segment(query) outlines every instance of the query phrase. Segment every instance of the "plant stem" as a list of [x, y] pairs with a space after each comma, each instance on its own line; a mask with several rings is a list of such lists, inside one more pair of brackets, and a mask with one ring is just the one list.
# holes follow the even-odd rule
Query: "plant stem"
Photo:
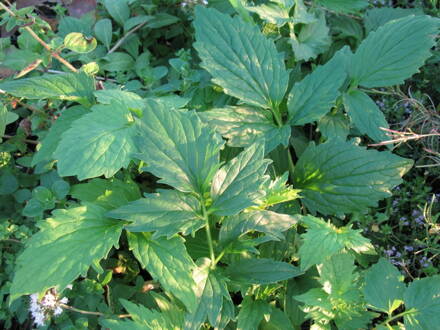
[[130, 30], [120, 39], [119, 39], [113, 47], [108, 51], [107, 55], [111, 54], [112, 53], [120, 47], [126, 40], [129, 36], [144, 26], [147, 22], [143, 22]]
[[282, 120], [279, 113], [278, 108], [271, 108], [271, 111], [275, 120], [276, 124], [280, 127], [282, 127], [283, 123], [282, 124]]
[[[77, 308], [64, 304], [60, 304], [60, 308], [61, 307], [64, 309], [70, 310], [76, 312], [87, 315], [106, 316], [106, 314], [99, 312], [95, 312], [83, 310]], [[130, 314], [121, 314], [116, 316], [119, 318], [126, 318], [131, 317]]]
[[287, 150], [288, 156], [287, 154], [289, 166], [289, 172], [291, 180], [293, 179], [293, 175], [295, 167], [293, 163], [292, 156], [291, 151], [290, 153], [290, 149], [288, 146]]
[[[32, 37], [42, 45], [46, 50], [50, 52], [51, 56], [55, 58], [68, 68], [70, 70], [75, 73], [79, 71], [71, 64], [63, 58], [57, 53], [53, 51], [49, 45], [45, 42], [33, 31], [31, 27], [27, 26], [22, 27], [29, 33], [30, 33]], [[16, 17], [16, 14], [4, 4], [0, 2], [0, 7], [7, 11], [11, 16]]]
[[204, 219], [206, 224], [205, 228], [207, 236], [208, 243], [210, 254], [211, 264], [211, 268], [214, 269], [215, 268], [216, 260], [211, 233], [209, 221], [209, 216], [207, 213], [206, 209], [203, 198], [201, 202], [202, 206], [202, 215]]
[[384, 325], [389, 326], [389, 323], [397, 319], [409, 314], [413, 314], [417, 312], [416, 311], [415, 309], [411, 309], [406, 311], [405, 311], [394, 316], [390, 317], [380, 324], [380, 325]]

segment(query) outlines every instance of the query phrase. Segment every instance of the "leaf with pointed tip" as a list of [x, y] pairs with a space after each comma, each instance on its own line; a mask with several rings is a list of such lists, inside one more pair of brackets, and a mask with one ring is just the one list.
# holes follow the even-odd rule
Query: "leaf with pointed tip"
[[409, 16], [396, 20], [391, 21], [372, 32], [368, 36], [361, 44], [355, 53], [352, 59], [349, 70], [351, 79], [357, 84], [368, 88], [375, 87], [383, 87], [400, 84], [417, 72], [419, 67], [431, 56], [430, 49], [436, 44], [435, 39], [440, 24], [438, 19], [424, 15], [422, 16]]
[[274, 260], [261, 258], [262, 259], [242, 259], [228, 266], [227, 272], [231, 280], [243, 283], [252, 284], [270, 284], [289, 279], [300, 275], [303, 273], [296, 267], [288, 263]]
[[126, 220], [132, 222], [124, 228], [132, 232], [155, 232], [153, 238], [164, 236], [170, 237], [180, 232], [186, 235], [196, 231], [205, 225], [205, 222], [199, 213], [201, 208], [200, 203], [194, 196], [189, 195], [173, 190], [161, 190], [157, 193], [153, 194], [145, 194], [145, 198], [140, 199], [130, 203], [110, 212], [108, 216], [115, 218]]
[[119, 104], [112, 105], [96, 105], [92, 108], [92, 112], [85, 115], [73, 122], [70, 128], [63, 134], [60, 142], [54, 153], [54, 157], [58, 160], [58, 171], [61, 176], [78, 176], [79, 180], [96, 177], [103, 175], [107, 178], [112, 176], [123, 167], [127, 167], [131, 160], [131, 156], [136, 152], [134, 137], [136, 133], [136, 129], [134, 123], [134, 117], [127, 108]]
[[302, 80], [294, 85], [288, 96], [288, 101], [289, 121], [291, 125], [302, 125], [316, 121], [322, 118], [334, 105], [336, 100], [339, 95], [339, 89], [345, 81], [346, 73], [344, 63], [345, 56], [345, 51], [340, 51], [334, 55], [334, 57], [323, 66], [319, 66], [311, 73]]
[[295, 167], [293, 182], [294, 187], [302, 190], [301, 194], [308, 209], [326, 214], [339, 214], [363, 211], [370, 207], [374, 207], [380, 199], [387, 197], [391, 195], [390, 189], [402, 182], [401, 177], [412, 167], [412, 161], [395, 155], [389, 152], [381, 152], [366, 149], [338, 139], [332, 139], [317, 146], [311, 143], [301, 156]]
[[261, 195], [260, 186], [268, 179], [264, 174], [270, 161], [263, 159], [264, 155], [264, 146], [260, 144], [255, 144], [242, 152], [223, 167], [217, 171], [212, 181], [211, 194], [213, 201], [210, 211], [217, 215], [224, 216], [234, 215], [246, 208], [256, 204], [255, 199]]
[[374, 30], [392, 20], [398, 19], [406, 16], [415, 15], [424, 15], [422, 8], [398, 8], [384, 7], [376, 8], [378, 7], [369, 9], [365, 13], [365, 28], [368, 33]]
[[367, 135], [376, 142], [388, 140], [389, 138], [381, 128], [389, 128], [389, 126], [384, 115], [373, 100], [368, 95], [363, 92], [358, 90], [355, 90], [348, 93], [345, 93], [343, 99], [345, 108], [352, 121], [362, 134], [366, 134]]
[[262, 142], [264, 139], [265, 147], [265, 152], [268, 153], [281, 144], [286, 148], [289, 141], [291, 129], [289, 125], [284, 125], [280, 127], [275, 124], [270, 113], [264, 110], [255, 108], [248, 106], [230, 106], [230, 107], [219, 109], [215, 109], [200, 113], [201, 118], [209, 125], [214, 127], [224, 138], [228, 139], [228, 145], [232, 147], [248, 147], [253, 144]]
[[112, 247], [117, 246], [124, 222], [104, 217], [106, 210], [98, 206], [92, 205], [86, 205], [64, 210], [56, 210], [52, 212], [52, 217], [40, 222], [40, 231], [33, 235], [26, 245], [24, 252], [18, 257], [16, 271], [11, 290], [11, 299], [13, 300], [22, 295], [43, 292], [52, 287], [64, 288], [79, 276], [85, 275], [91, 264], [98, 265], [99, 260], [106, 257]]
[[178, 236], [168, 239], [162, 237], [153, 240], [150, 233], [127, 233], [130, 248], [135, 256], [141, 264], [151, 275], [155, 280], [159, 281], [163, 288], [178, 298], [185, 306], [188, 310], [192, 311], [196, 309], [197, 303], [195, 292], [196, 285], [192, 277], [192, 272], [195, 267], [194, 263], [187, 252], [182, 238]]
[[344, 248], [351, 249], [359, 253], [373, 251], [374, 249], [370, 242], [360, 234], [361, 230], [354, 230], [349, 227], [342, 227], [338, 228], [330, 223], [326, 223], [324, 220], [310, 216], [302, 216], [302, 221], [307, 227], [307, 232], [301, 235], [303, 242], [299, 250], [299, 254], [301, 259], [301, 269], [306, 270], [313, 265], [320, 264], [327, 258], [338, 253]]
[[391, 316], [392, 312], [402, 304], [405, 290], [405, 285], [403, 281], [404, 278], [397, 268], [392, 265], [388, 260], [381, 258], [378, 263], [377, 263], [367, 270], [365, 276], [365, 280], [364, 295], [366, 302], [376, 310], [384, 312]]
[[208, 71], [213, 77], [213, 82], [224, 88], [225, 93], [238, 98], [250, 105], [266, 108], [277, 108], [282, 101], [287, 88], [289, 78], [284, 63], [282, 55], [278, 53], [274, 43], [263, 35], [257, 27], [245, 22], [239, 17], [232, 18], [228, 15], [223, 14], [216, 10], [197, 6], [195, 12], [196, 18], [194, 23], [197, 41], [194, 45], [202, 60], [202, 67]]
[[258, 329], [258, 327], [263, 318], [271, 313], [271, 307], [266, 301], [260, 300], [253, 300], [250, 296], [246, 296], [242, 302], [241, 305], [240, 311], [237, 317], [237, 330], [243, 330]]
[[55, 99], [73, 101], [77, 102], [85, 106], [90, 106], [93, 101], [93, 92], [95, 88], [94, 83], [94, 79], [85, 73], [81, 72], [79, 73], [70, 73], [55, 75], [48, 74], [36, 77], [22, 79], [3, 82], [0, 83], [0, 89], [14, 96], [29, 99]]
[[145, 169], [161, 179], [160, 182], [167, 184], [183, 192], [193, 192], [202, 194], [208, 190], [211, 180], [220, 165], [219, 158], [219, 152], [224, 143], [221, 137], [210, 128], [201, 122], [196, 113], [171, 110], [157, 104], [157, 108], [148, 107], [144, 109], [142, 118], [138, 121], [138, 131], [137, 146], [140, 151], [136, 156], [147, 164]]

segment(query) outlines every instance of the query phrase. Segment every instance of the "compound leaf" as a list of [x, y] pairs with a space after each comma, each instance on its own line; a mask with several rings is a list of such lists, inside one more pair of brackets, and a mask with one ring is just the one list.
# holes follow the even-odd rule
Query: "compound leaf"
[[301, 194], [308, 209], [326, 214], [338, 214], [362, 211], [370, 207], [374, 207], [378, 200], [390, 196], [390, 189], [401, 182], [401, 176], [405, 174], [412, 165], [412, 161], [395, 155], [389, 152], [381, 152], [366, 149], [338, 139], [333, 139], [317, 146], [312, 143], [303, 153], [295, 167], [293, 182], [294, 187], [302, 190]]
[[277, 51], [274, 43], [262, 34], [257, 27], [245, 22], [239, 17], [232, 18], [215, 10], [197, 6], [196, 11], [195, 28], [197, 41], [194, 45], [202, 60], [202, 65], [213, 77], [213, 82], [223, 87], [225, 93], [238, 98], [251, 105], [266, 108], [277, 108], [283, 98], [287, 88], [289, 78], [283, 62], [283, 57]]

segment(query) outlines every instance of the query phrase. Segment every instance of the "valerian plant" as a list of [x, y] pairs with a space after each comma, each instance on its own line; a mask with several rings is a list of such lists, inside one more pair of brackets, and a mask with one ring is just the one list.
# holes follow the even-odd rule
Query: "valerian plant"
[[[349, 14], [365, 8], [365, 1], [316, 0], [317, 8], [310, 9], [300, 0], [250, 6], [235, 2], [229, 9], [194, 7], [195, 50], [200, 59], [200, 69], [191, 76], [184, 52], [171, 65], [183, 67], [178, 80], [160, 85], [163, 69], [142, 70], [142, 62], [136, 62], [136, 73], [148, 87], [148, 92], [139, 88], [139, 94], [118, 88], [117, 84], [97, 85], [94, 76], [100, 69], [98, 64], [86, 65], [78, 72], [44, 75], [0, 82], [3, 95], [28, 100], [50, 100], [66, 106], [41, 139], [29, 167], [56, 167], [57, 175], [76, 183], [59, 198], [58, 208], [43, 220], [43, 212], [54, 208], [51, 191], [35, 192], [35, 204], [51, 204], [39, 211], [38, 231], [29, 239], [18, 258], [8, 298], [11, 303], [25, 295], [31, 295], [32, 308], [39, 311], [38, 325], [60, 314], [60, 308], [75, 310], [62, 295], [72, 283], [84, 281], [93, 272], [106, 284], [113, 280], [104, 264], [116, 250], [134, 257], [144, 279], [151, 279], [157, 284], [147, 300], [120, 294], [119, 310], [125, 309], [128, 315], [116, 315], [110, 301], [95, 314], [101, 327], [113, 329], [199, 329], [203, 327], [249, 329], [293, 329], [309, 325], [314, 329], [396, 328], [403, 323], [406, 329], [435, 329], [440, 322], [440, 284], [438, 276], [414, 280], [407, 285], [399, 271], [385, 259], [378, 258], [370, 241], [361, 235], [362, 230], [340, 222], [344, 215], [367, 211], [399, 184], [413, 163], [386, 150], [366, 148], [359, 135], [377, 143], [387, 138], [382, 128], [388, 127], [385, 117], [368, 94], [371, 89], [401, 84], [422, 66], [434, 44], [440, 21], [425, 15], [401, 15], [395, 19], [370, 21], [368, 35], [354, 42], [354, 52], [347, 46], [327, 53], [328, 59], [321, 65], [313, 66], [305, 78], [293, 63], [313, 59], [329, 49], [329, 38], [324, 9]], [[96, 40], [74, 30], [53, 43], [81, 61], [93, 60], [95, 48], [109, 52], [104, 67], [129, 65], [131, 54], [112, 51], [112, 22], [105, 17], [94, 25]], [[160, 19], [139, 15], [127, 26], [130, 10], [126, 2], [102, 1], [120, 31], [143, 25], [156, 29]], [[199, 76], [209, 77], [219, 96], [199, 107], [197, 89], [208, 83]], [[255, 15], [280, 33], [274, 38], [264, 35]], [[1, 106], [2, 134], [12, 112]], [[159, 181], [147, 189], [138, 177]], [[305, 133], [315, 127], [319, 133], [309, 140]], [[12, 29], [11, 16], [2, 17]]]

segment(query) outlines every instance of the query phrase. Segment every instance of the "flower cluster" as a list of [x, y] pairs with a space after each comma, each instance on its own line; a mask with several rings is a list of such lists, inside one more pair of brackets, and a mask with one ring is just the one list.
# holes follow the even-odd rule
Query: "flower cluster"
[[67, 304], [68, 300], [66, 297], [59, 299], [59, 298], [55, 289], [52, 289], [47, 291], [43, 298], [39, 301], [37, 293], [30, 295], [30, 303], [29, 310], [36, 326], [43, 326], [48, 319], [52, 316], [57, 316], [61, 314], [63, 310], [60, 304]]

